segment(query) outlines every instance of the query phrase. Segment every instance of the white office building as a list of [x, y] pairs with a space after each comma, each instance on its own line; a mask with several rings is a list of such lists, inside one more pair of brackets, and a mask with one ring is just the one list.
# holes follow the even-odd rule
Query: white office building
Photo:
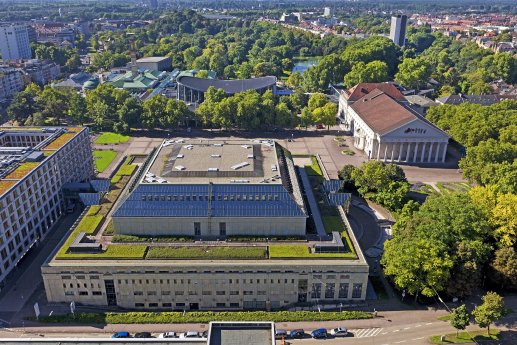
[[0, 49], [3, 61], [25, 59], [31, 59], [31, 53], [28, 29], [23, 25], [10, 25], [8, 26], [0, 26]]
[[20, 91], [24, 88], [25, 84], [25, 80], [21, 71], [13, 68], [0, 66], [0, 102], [10, 98], [16, 93]]
[[35, 243], [44, 239], [50, 229], [64, 212], [65, 204], [61, 188], [67, 183], [88, 180], [93, 174], [93, 161], [87, 128], [54, 128], [28, 129], [3, 127], [0, 134], [0, 287], [5, 284], [6, 277]]

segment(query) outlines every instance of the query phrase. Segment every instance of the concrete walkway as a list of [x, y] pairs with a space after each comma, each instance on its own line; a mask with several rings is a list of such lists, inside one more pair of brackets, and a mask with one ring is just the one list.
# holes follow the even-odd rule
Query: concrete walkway
[[298, 169], [301, 179], [305, 192], [309, 205], [318, 236], [323, 237], [328, 237], [321, 217], [320, 211], [318, 207], [317, 202], [315, 198], [309, 178], [304, 168], [298, 167]]

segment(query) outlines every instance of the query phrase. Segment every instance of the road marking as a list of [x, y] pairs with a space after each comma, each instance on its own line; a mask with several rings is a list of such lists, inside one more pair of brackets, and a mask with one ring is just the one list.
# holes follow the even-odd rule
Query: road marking
[[413, 327], [417, 328], [423, 326], [420, 324]]
[[388, 332], [385, 332], [381, 333], [381, 335], [385, 335], [389, 333]]
[[402, 340], [402, 341], [395, 342], [395, 344], [403, 343], [407, 341], [406, 340]]
[[412, 327], [408, 327], [404, 328], [404, 330], [407, 330], [411, 328]]
[[391, 332], [399, 332], [401, 330], [398, 329], [393, 331]]
[[349, 332], [353, 334], [355, 338], [375, 337], [377, 335], [381, 332], [382, 332], [383, 328], [366, 328], [362, 329], [350, 329]]
[[431, 321], [430, 323], [426, 323], [426, 325], [431, 325], [432, 323]]
[[419, 340], [424, 339], [424, 337], [421, 337], [412, 339], [413, 340]]

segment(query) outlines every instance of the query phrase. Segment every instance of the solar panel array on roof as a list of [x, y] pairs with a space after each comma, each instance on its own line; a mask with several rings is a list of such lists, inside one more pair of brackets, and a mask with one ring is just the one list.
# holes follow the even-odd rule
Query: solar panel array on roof
[[97, 180], [91, 180], [90, 183], [93, 189], [97, 192], [105, 192], [109, 191], [110, 181], [111, 180], [105, 179], [101, 179]]
[[86, 206], [99, 205], [100, 203], [102, 193], [98, 192], [96, 193], [79, 193], [78, 195], [82, 203]]
[[341, 206], [345, 204], [351, 197], [351, 194], [349, 193], [329, 193], [328, 195], [329, 203], [334, 206]]
[[342, 180], [326, 180], [324, 181], [323, 182], [323, 186], [326, 193], [337, 192], [343, 187], [344, 183], [344, 181]]
[[265, 216], [274, 217], [306, 217], [304, 212], [282, 185], [217, 184], [213, 185], [198, 184], [194, 185], [139, 185], [114, 213], [114, 217], [150, 216], [185, 217], [198, 217], [211, 215], [217, 217], [231, 216], [236, 217], [261, 217]]

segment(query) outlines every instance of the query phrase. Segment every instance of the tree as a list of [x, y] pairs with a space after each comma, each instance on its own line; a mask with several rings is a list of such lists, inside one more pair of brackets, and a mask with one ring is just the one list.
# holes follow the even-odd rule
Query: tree
[[426, 297], [431, 297], [435, 295], [437, 291], [443, 291], [450, 276], [450, 269], [453, 263], [448, 254], [445, 247], [439, 243], [422, 239], [414, 239], [410, 238], [394, 237], [393, 239], [386, 242], [384, 246], [384, 252], [381, 261], [386, 275], [392, 276], [395, 283], [399, 288], [405, 289], [411, 294], [415, 295], [415, 302], [421, 292]]
[[332, 125], [336, 124], [337, 109], [338, 110], [337, 104], [331, 102], [327, 102], [324, 106], [317, 108], [313, 110], [313, 117], [315, 122], [327, 125], [327, 130]]
[[354, 65], [349, 73], [345, 75], [344, 81], [347, 87], [351, 88], [355, 85], [360, 83], [381, 82], [387, 81], [389, 77], [388, 74], [388, 67], [386, 63], [381, 61], [373, 61], [366, 64], [364, 62], [360, 62]]
[[308, 110], [312, 112], [317, 108], [323, 107], [328, 101], [328, 99], [326, 95], [322, 93], [315, 93], [310, 96], [310, 98], [308, 102]]
[[458, 335], [459, 330], [465, 330], [466, 328], [470, 323], [470, 314], [467, 309], [465, 305], [462, 305], [457, 308], [453, 309], [451, 314], [450, 323], [457, 331], [457, 337]]
[[517, 195], [509, 193], [507, 194], [501, 194], [498, 196], [496, 205], [491, 214], [490, 221], [496, 226], [495, 233], [495, 237], [499, 239], [502, 246], [513, 246], [517, 241]]
[[7, 113], [11, 120], [18, 122], [19, 124], [23, 124], [27, 119], [30, 116], [39, 110], [39, 106], [36, 101], [36, 97], [38, 97], [41, 92], [40, 87], [33, 83], [31, 83], [26, 86], [24, 90], [15, 94], [11, 103], [7, 109]]
[[286, 83], [287, 86], [293, 89], [299, 88], [301, 85], [303, 81], [303, 77], [299, 72], [295, 72], [290, 75], [287, 80]]
[[150, 129], [155, 128], [158, 124], [162, 124], [167, 117], [167, 109], [166, 111], [168, 100], [166, 97], [159, 95], [154, 96], [145, 100], [143, 104], [143, 110], [142, 123], [145, 127]]
[[495, 253], [495, 257], [491, 265], [493, 279], [494, 283], [504, 288], [509, 287], [517, 287], [517, 254], [515, 248], [511, 247], [505, 247], [498, 249]]
[[295, 118], [292, 112], [289, 108], [285, 103], [280, 102], [280, 103], [276, 105], [275, 110], [275, 125], [285, 127], [293, 127]]
[[505, 308], [503, 298], [494, 292], [488, 292], [485, 296], [482, 297], [483, 303], [475, 308], [473, 312], [474, 317], [479, 326], [483, 328], [487, 327], [487, 332], [490, 336], [490, 324], [500, 319], [503, 315]]
[[405, 58], [399, 66], [399, 70], [395, 76], [395, 81], [408, 88], [412, 88], [419, 89], [427, 84], [432, 72], [432, 67], [428, 60], [423, 58]]
[[82, 125], [88, 119], [87, 110], [87, 106], [85, 98], [81, 95], [77, 93], [73, 92], [70, 96], [68, 110], [68, 116], [73, 119], [75, 123]]

